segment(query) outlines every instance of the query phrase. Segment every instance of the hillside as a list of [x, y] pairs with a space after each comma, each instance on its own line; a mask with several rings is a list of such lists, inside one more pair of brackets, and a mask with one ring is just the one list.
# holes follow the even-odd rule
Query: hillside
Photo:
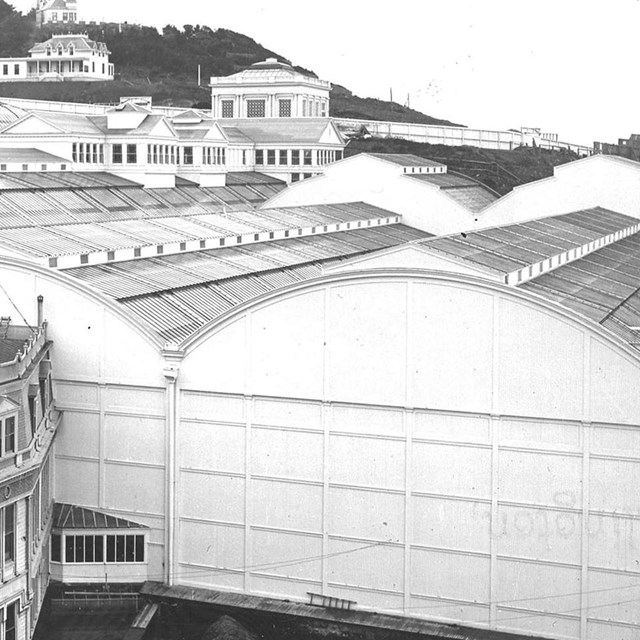
[[[105, 42], [112, 53], [110, 57], [116, 68], [116, 81], [91, 83], [0, 83], [0, 96], [90, 102], [117, 102], [122, 95], [152, 95], [155, 104], [171, 106], [193, 106], [206, 107], [211, 103], [207, 86], [209, 77], [228, 75], [269, 57], [275, 57], [290, 64], [286, 57], [264, 47], [249, 37], [226, 29], [213, 30], [206, 26], [186, 25], [181, 29], [168, 25], [160, 32], [152, 27], [112, 23], [96, 25], [73, 25], [70, 31], [85, 32], [93, 39]], [[348, 89], [336, 85], [331, 96], [331, 114], [335, 116], [434, 124], [454, 124], [401, 106], [395, 103], [355, 96]], [[0, 56], [24, 56], [35, 41], [43, 41], [50, 37], [52, 29], [37, 30], [33, 13], [26, 15], [17, 12], [4, 0], [0, 0]], [[201, 73], [202, 87], [197, 83], [198, 65]], [[295, 68], [316, 75], [307, 69]]]
[[490, 150], [467, 146], [447, 146], [413, 142], [400, 139], [378, 139], [372, 138], [367, 140], [351, 140], [345, 152], [346, 157], [365, 152], [380, 153], [408, 153], [442, 162], [448, 166], [449, 170], [465, 174], [482, 182], [502, 195], [519, 185], [552, 176], [554, 167], [578, 159], [577, 155], [569, 151], [554, 151], [540, 148], [524, 147], [509, 151]]

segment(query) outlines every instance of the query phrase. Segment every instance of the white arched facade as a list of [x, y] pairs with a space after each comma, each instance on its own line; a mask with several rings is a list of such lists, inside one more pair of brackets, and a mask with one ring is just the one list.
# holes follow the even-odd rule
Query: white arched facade
[[640, 632], [640, 615], [635, 604], [640, 583], [640, 394], [640, 363], [635, 352], [596, 325], [528, 293], [474, 277], [404, 268], [337, 274], [291, 287], [241, 306], [176, 349], [166, 349], [114, 303], [65, 276], [4, 258], [0, 263], [0, 280], [19, 308], [35, 310], [36, 295], [44, 295], [53, 348], [57, 401], [65, 416], [56, 443], [56, 500], [106, 510], [152, 527], [150, 580], [304, 600], [309, 591], [355, 600], [364, 609], [561, 638], [632, 639]]
[[474, 278], [422, 272], [373, 271], [325, 278], [259, 301], [239, 310], [189, 343], [178, 381], [180, 420], [177, 436], [178, 486], [176, 579], [178, 583], [303, 600], [310, 591], [351, 599], [368, 609], [565, 638], [633, 638], [640, 629], [640, 620], [634, 601], [640, 577], [640, 522], [636, 487], [640, 478], [640, 402], [635, 391], [640, 380], [637, 356], [593, 325], [531, 295]]
[[163, 580], [166, 531], [168, 411], [169, 401], [164, 370], [166, 363], [161, 352], [162, 343], [135, 318], [109, 299], [74, 279], [59, 273], [22, 261], [0, 257], [0, 282], [18, 310], [9, 306], [1, 290], [0, 299], [17, 323], [19, 311], [31, 324], [35, 324], [37, 295], [44, 296], [44, 315], [48, 323], [48, 336], [53, 342], [52, 352], [56, 407], [64, 413], [54, 444], [55, 501], [100, 509], [150, 527], [148, 553], [150, 579]]

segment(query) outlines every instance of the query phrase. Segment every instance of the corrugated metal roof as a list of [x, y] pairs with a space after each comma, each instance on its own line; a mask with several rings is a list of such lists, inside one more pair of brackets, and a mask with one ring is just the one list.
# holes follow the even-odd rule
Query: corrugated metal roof
[[425, 240], [422, 244], [425, 248], [505, 273], [509, 273], [529, 264], [535, 263], [562, 252], [636, 224], [638, 220], [601, 208], [595, 208], [553, 217], [484, 230]]
[[5, 163], [49, 163], [53, 162], [58, 163], [64, 163], [68, 161], [61, 157], [33, 148], [18, 148], [0, 147], [0, 162]]
[[91, 529], [106, 529], [110, 530], [123, 529], [149, 529], [146, 525], [141, 524], [92, 509], [70, 504], [55, 502], [53, 510], [53, 522], [52, 526], [56, 529], [74, 530]]
[[605, 327], [636, 348], [640, 348], [640, 333], [630, 328], [640, 326], [640, 232], [602, 248], [591, 254], [520, 285], [522, 289], [533, 292], [548, 298], [586, 316]]
[[445, 167], [446, 165], [432, 160], [411, 154], [374, 153], [367, 153], [366, 155], [392, 163], [404, 167]]
[[166, 340], [182, 340], [206, 323], [240, 303], [269, 291], [322, 274], [322, 265], [364, 253], [424, 238], [427, 234], [402, 225], [393, 225], [314, 236], [300, 237], [241, 246], [158, 257], [128, 262], [68, 269], [66, 273], [87, 283], [120, 301], [124, 306], [137, 314]]

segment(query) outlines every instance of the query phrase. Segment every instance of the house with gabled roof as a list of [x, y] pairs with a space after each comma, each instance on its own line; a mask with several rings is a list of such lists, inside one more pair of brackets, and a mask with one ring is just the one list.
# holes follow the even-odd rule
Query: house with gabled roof
[[65, 24], [78, 22], [77, 0], [38, 0], [38, 5], [36, 11], [36, 23], [40, 26], [53, 23], [55, 24], [60, 23]]
[[108, 81], [114, 79], [114, 65], [109, 62], [110, 53], [105, 43], [92, 41], [86, 34], [58, 34], [45, 41], [36, 44], [29, 50], [27, 58], [0, 58], [0, 82], [33, 81]]

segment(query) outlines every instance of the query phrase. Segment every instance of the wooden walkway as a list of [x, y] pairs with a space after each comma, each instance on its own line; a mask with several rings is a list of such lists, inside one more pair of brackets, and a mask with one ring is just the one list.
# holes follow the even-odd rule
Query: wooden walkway
[[522, 640], [526, 637], [535, 640], [542, 640], [537, 637], [496, 631], [485, 629], [477, 629], [413, 618], [353, 610], [326, 608], [271, 598], [182, 586], [174, 586], [170, 587], [158, 582], [146, 582], [141, 589], [141, 595], [156, 600], [175, 600], [208, 604], [226, 612], [235, 609], [257, 611], [286, 616], [294, 616], [345, 624], [371, 627], [420, 634], [436, 639], [461, 640]]

